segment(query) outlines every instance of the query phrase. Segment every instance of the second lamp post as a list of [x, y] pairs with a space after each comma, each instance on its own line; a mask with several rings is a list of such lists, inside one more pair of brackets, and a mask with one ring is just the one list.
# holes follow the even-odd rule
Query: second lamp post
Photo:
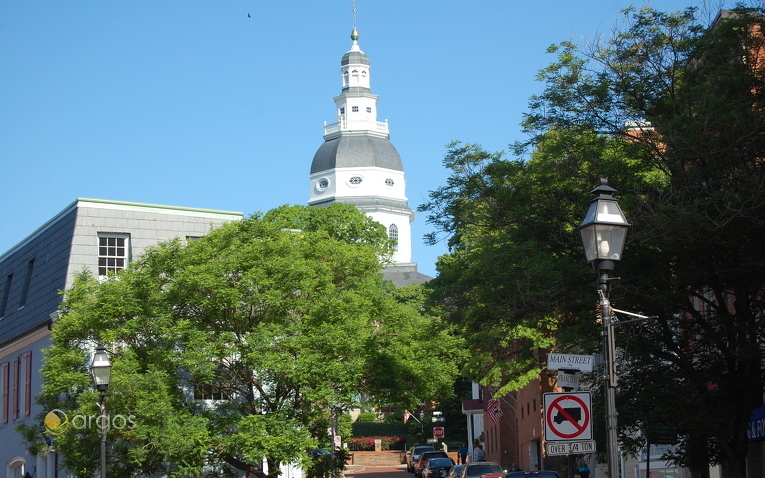
[[101, 478], [106, 478], [106, 437], [109, 426], [109, 420], [105, 412], [105, 395], [109, 385], [112, 366], [104, 346], [98, 346], [95, 351], [91, 365], [91, 372], [95, 387], [100, 393], [99, 401], [100, 415], [98, 421], [98, 425], [101, 435], [101, 448], [100, 452]]

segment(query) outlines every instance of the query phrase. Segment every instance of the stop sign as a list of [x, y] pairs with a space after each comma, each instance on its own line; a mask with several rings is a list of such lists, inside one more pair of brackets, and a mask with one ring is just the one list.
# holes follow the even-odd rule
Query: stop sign
[[444, 438], [445, 434], [444, 427], [434, 427], [433, 430], [433, 437], [436, 438]]

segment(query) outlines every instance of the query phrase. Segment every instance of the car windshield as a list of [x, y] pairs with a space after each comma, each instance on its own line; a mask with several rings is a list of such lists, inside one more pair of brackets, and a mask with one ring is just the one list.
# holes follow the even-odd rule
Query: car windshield
[[415, 457], [416, 456], [428, 451], [434, 451], [434, 448], [430, 446], [425, 446], [427, 447], [416, 447], [412, 453]]
[[468, 477], [478, 477], [482, 475], [487, 474], [502, 473], [502, 469], [500, 465], [496, 464], [477, 465], [478, 464], [473, 466], [468, 466], [465, 476]]
[[421, 454], [421, 458], [427, 458], [442, 457], [446, 457], [449, 455], [445, 452], [441, 451], [426, 451], [428, 452], [424, 452]]
[[429, 460], [428, 465], [430, 467], [450, 467], [454, 464], [450, 458], [434, 458]]

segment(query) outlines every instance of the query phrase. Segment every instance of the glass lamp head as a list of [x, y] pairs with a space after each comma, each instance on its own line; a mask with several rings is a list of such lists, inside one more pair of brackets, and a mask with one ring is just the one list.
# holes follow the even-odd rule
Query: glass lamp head
[[588, 262], [593, 263], [601, 261], [617, 261], [621, 259], [627, 231], [629, 226], [616, 200], [611, 194], [617, 191], [607, 185], [607, 179], [601, 179], [601, 185], [591, 192], [597, 195], [590, 203], [587, 211], [578, 229], [579, 229]]
[[107, 354], [105, 347], [101, 346], [96, 348], [91, 365], [91, 372], [93, 380], [97, 390], [104, 391], [107, 389], [110, 382], [110, 378], [112, 365]]

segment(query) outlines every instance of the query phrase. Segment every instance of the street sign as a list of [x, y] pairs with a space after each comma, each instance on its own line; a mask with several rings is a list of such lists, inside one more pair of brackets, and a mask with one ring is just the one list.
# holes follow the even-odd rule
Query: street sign
[[434, 444], [438, 442], [439, 441], [435, 438], [429, 438], [426, 440], [428, 444]]
[[580, 441], [592, 439], [591, 409], [591, 392], [567, 392], [563, 393], [544, 393], [545, 440], [549, 442]]
[[436, 438], [444, 438], [445, 434], [445, 430], [444, 427], [434, 427], [433, 430], [433, 437]]
[[594, 357], [590, 355], [556, 354], [552, 353], [548, 355], [547, 370], [576, 370], [582, 372], [592, 372]]
[[335, 435], [334, 440], [334, 444], [335, 448], [340, 448], [342, 444], [342, 439], [340, 435]]
[[569, 373], [559, 370], [557, 380], [557, 386], [563, 388], [568, 388], [575, 389], [579, 387], [580, 379], [580, 373]]
[[557, 442], [546, 442], [546, 451], [548, 456], [558, 455], [581, 454], [592, 453], [596, 451], [596, 445], [594, 440], [587, 440], [583, 441]]

